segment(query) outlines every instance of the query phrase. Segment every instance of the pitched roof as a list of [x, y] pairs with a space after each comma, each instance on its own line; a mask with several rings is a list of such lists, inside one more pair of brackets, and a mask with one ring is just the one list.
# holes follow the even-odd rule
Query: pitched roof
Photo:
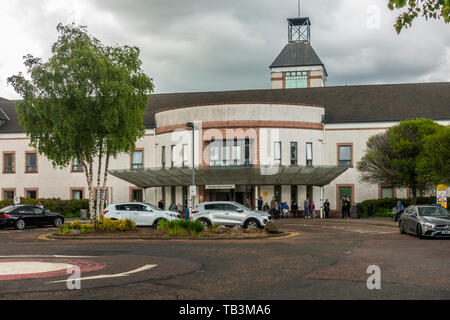
[[[155, 126], [155, 113], [165, 109], [218, 104], [260, 103], [283, 104], [316, 105], [325, 106], [325, 123], [400, 121], [405, 119], [426, 118], [437, 120], [450, 120], [450, 82], [444, 83], [434, 83], [374, 85], [329, 87], [319, 88], [250, 90], [159, 94], [153, 94], [149, 96], [149, 103], [144, 116], [144, 124], [147, 129]], [[0, 106], [10, 119], [4, 126], [0, 127], [0, 133], [15, 132], [23, 132], [23, 128], [19, 127], [15, 106], [15, 101], [11, 101], [0, 98]]]
[[319, 65], [325, 67], [324, 65], [310, 44], [311, 43], [288, 43], [281, 52], [278, 56], [273, 62], [270, 68], [283, 67], [308, 66], [314, 66]]

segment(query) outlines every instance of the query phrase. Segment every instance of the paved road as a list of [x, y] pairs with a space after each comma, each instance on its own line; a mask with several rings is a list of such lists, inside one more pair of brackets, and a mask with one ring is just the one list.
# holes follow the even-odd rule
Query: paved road
[[[320, 299], [450, 299], [450, 240], [420, 240], [410, 235], [400, 235], [393, 223], [370, 220], [320, 220], [288, 219], [276, 221], [282, 230], [294, 232], [298, 235], [283, 238], [256, 240], [138, 241], [134, 240], [110, 241], [70, 241], [42, 240], [38, 236], [54, 232], [54, 228], [34, 228], [21, 231], [0, 229], [0, 299], [289, 299], [299, 300]], [[381, 290], [367, 290], [366, 281], [369, 276], [366, 269], [371, 265], [378, 265], [381, 271]], [[80, 267], [80, 276], [73, 267], [67, 274], [67, 265]], [[80, 282], [81, 289], [68, 290], [67, 283], [73, 287]]]

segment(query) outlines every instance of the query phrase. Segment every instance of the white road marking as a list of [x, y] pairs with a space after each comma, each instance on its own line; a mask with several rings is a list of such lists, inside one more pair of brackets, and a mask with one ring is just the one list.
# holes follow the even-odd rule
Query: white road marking
[[46, 283], [48, 284], [57, 283], [73, 281], [88, 280], [104, 279], [109, 278], [125, 277], [131, 274], [137, 273], [140, 272], [156, 267], [158, 265], [144, 265], [144, 266], [137, 269], [122, 273], [117, 274], [105, 275], [100, 275], [88, 277], [84, 277], [76, 279], [71, 279], [48, 282]]
[[0, 276], [11, 275], [21, 275], [39, 273], [43, 273], [62, 270], [67, 269], [72, 267], [73, 265], [65, 263], [60, 263], [38, 262], [0, 262]]

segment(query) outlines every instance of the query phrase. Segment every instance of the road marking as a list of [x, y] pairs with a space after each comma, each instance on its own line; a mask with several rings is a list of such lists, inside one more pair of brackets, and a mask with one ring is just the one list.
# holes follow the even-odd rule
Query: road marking
[[52, 272], [67, 269], [72, 267], [73, 265], [65, 263], [56, 263], [27, 261], [27, 262], [21, 261], [23, 262], [0, 262], [0, 276], [18, 275], [22, 275], [42, 273]]
[[49, 239], [48, 236], [52, 235], [50, 234], [45, 234], [38, 237], [38, 238], [42, 240], [53, 241], [55, 241], [55, 239]]
[[287, 235], [278, 237], [272, 237], [268, 238], [271, 240], [275, 240], [285, 238], [294, 237], [299, 235], [301, 233], [297, 232], [291, 232]]
[[122, 273], [109, 275], [100, 275], [96, 276], [86, 277], [75, 279], [60, 280], [58, 281], [47, 282], [47, 284], [59, 283], [64, 282], [74, 281], [87, 280], [92, 280], [101, 279], [112, 278], [125, 277], [129, 275], [147, 270], [148, 270], [157, 266], [158, 265], [144, 265], [144, 266], [137, 269]]

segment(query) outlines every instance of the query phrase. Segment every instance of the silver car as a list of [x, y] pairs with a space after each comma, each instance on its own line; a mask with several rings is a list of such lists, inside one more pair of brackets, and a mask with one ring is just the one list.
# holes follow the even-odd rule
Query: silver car
[[201, 221], [207, 228], [215, 224], [229, 226], [239, 225], [245, 228], [261, 228], [265, 226], [267, 222], [272, 219], [268, 213], [259, 211], [254, 211], [247, 207], [236, 202], [225, 201], [221, 202], [207, 202], [199, 204], [192, 212], [193, 214], [191, 218], [194, 221]]
[[401, 233], [408, 233], [416, 235], [420, 238], [427, 237], [450, 237], [450, 214], [448, 210], [440, 206], [432, 205], [414, 205], [408, 207], [401, 215], [399, 221], [399, 228]]
[[112, 219], [112, 220], [129, 219], [133, 220], [137, 226], [152, 226], [156, 229], [160, 220], [175, 220], [179, 218], [176, 212], [168, 211], [164, 211], [153, 206], [147, 203], [129, 202], [124, 203], [109, 204], [103, 212], [104, 217]]

